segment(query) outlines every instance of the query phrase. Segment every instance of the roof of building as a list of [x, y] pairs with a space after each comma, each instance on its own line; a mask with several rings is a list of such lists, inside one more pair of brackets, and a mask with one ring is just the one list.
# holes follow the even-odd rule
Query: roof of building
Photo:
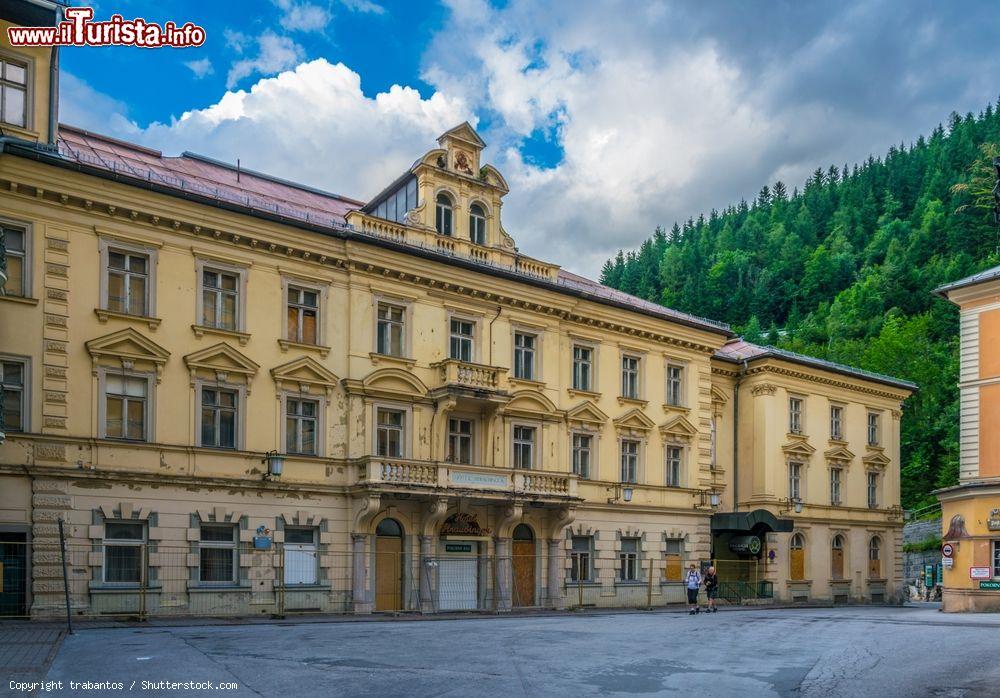
[[934, 293], [943, 297], [947, 297], [947, 294], [951, 291], [994, 280], [1000, 279], [1000, 265], [998, 265], [959, 280], [941, 286], [934, 290]]
[[766, 345], [759, 345], [738, 338], [729, 341], [715, 353], [715, 358], [738, 363], [774, 358], [829, 371], [865, 380], [869, 380], [912, 391], [917, 391], [918, 387], [915, 383], [885, 375], [829, 361]]

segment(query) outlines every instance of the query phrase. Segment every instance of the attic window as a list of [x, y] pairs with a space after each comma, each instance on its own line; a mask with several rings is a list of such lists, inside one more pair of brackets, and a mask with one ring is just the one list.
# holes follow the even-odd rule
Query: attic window
[[486, 216], [483, 207], [479, 204], [474, 204], [470, 207], [469, 228], [470, 238], [472, 242], [478, 245], [486, 245]]
[[436, 196], [436, 228], [437, 232], [443, 235], [450, 236], [453, 234], [453, 204], [451, 199], [447, 194], [441, 193]]

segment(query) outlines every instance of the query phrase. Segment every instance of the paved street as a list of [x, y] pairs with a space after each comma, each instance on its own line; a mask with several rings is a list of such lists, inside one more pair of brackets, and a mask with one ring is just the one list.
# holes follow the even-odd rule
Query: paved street
[[[716, 696], [848, 696], [997, 695], [1000, 669], [995, 660], [1000, 615], [944, 615], [931, 608], [849, 608], [829, 609], [725, 610], [711, 616], [691, 616], [675, 612], [420, 621], [332, 622], [171, 627], [84, 629], [65, 639], [47, 677], [55, 681], [118, 681], [138, 692], [145, 680], [235, 682], [237, 695], [520, 696], [705, 693]], [[103, 695], [101, 691], [64, 689], [55, 695]], [[185, 695], [186, 691], [145, 691], [145, 695]]]

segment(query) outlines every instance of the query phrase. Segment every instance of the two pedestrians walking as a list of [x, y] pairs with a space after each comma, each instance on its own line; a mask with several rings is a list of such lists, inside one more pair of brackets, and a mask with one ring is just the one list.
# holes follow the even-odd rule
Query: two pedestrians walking
[[718, 592], [718, 576], [714, 566], [710, 566], [703, 577], [695, 564], [691, 564], [685, 578], [689, 610], [689, 614], [694, 615], [701, 612], [697, 600], [700, 586], [704, 583], [708, 600], [706, 612], [711, 613], [718, 612], [715, 603]]

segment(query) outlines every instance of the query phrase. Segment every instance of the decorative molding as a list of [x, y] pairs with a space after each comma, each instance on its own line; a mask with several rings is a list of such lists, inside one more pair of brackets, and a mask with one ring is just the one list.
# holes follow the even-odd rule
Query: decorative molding
[[777, 390], [777, 385], [766, 383], [761, 383], [751, 387], [751, 394], [755, 397], [764, 395], [766, 396], [770, 396], [775, 394]]

